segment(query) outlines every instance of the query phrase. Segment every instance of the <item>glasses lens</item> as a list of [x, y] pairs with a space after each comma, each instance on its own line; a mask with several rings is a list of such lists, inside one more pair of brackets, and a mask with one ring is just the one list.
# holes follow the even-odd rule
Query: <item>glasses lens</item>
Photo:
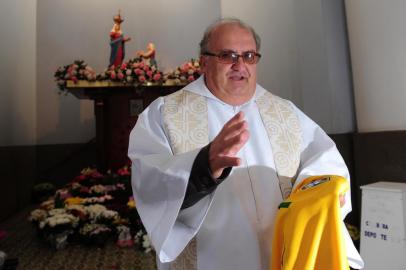
[[234, 54], [236, 53], [226, 51], [220, 52], [218, 56], [219, 60], [224, 63], [229, 63], [227, 64], [233, 63], [235, 58], [239, 58], [237, 57], [239, 56]]
[[245, 63], [252, 64], [256, 63], [258, 61], [258, 57], [256, 53], [254, 52], [244, 52], [242, 56]]
[[218, 55], [213, 54], [211, 55], [217, 57], [219, 62], [226, 64], [230, 64], [237, 63], [239, 59], [237, 58], [241, 57], [244, 62], [244, 63], [251, 64], [256, 64], [259, 60], [260, 56], [258, 53], [250, 51], [245, 52], [240, 55], [238, 53], [231, 51], [222, 51], [217, 54]]

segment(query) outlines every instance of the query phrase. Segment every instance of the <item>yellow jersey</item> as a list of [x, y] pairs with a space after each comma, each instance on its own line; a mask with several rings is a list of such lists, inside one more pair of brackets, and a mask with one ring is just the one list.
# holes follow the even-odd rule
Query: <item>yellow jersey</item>
[[341, 176], [329, 175], [317, 176], [307, 178], [294, 189], [291, 194], [285, 201], [280, 204], [276, 219], [272, 244], [272, 254], [270, 268], [272, 270], [338, 270], [349, 269], [345, 241], [342, 235], [341, 214], [339, 199], [339, 195], [345, 193], [349, 188], [349, 184], [347, 180]]

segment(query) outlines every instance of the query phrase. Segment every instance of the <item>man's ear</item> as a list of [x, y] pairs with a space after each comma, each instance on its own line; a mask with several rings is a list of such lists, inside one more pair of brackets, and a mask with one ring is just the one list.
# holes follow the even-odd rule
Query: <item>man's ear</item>
[[204, 73], [207, 63], [206, 62], [206, 56], [205, 58], [202, 54], [199, 58], [199, 63], [201, 70], [202, 73]]

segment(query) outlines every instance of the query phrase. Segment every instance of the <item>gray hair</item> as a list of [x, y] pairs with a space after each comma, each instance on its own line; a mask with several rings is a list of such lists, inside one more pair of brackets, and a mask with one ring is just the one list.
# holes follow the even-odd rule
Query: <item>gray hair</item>
[[216, 21], [208, 27], [205, 31], [202, 39], [200, 42], [200, 55], [202, 55], [208, 51], [208, 45], [209, 45], [213, 30], [217, 28], [219, 26], [227, 24], [236, 24], [242, 28], [249, 30], [251, 32], [256, 44], [256, 50], [258, 51], [260, 50], [261, 40], [259, 36], [252, 27], [245, 23], [241, 20], [236, 18], [223, 18]]

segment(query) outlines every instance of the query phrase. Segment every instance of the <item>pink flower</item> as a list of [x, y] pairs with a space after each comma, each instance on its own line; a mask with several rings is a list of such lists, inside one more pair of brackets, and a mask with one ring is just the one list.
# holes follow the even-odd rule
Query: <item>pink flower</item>
[[113, 70], [110, 75], [110, 77], [112, 80], [116, 79], [116, 74]]
[[134, 72], [135, 74], [140, 75], [142, 72], [143, 71], [139, 68], [135, 69]]
[[140, 68], [143, 68], [145, 64], [143, 63], [145, 62], [140, 62], [139, 65]]
[[94, 171], [91, 175], [92, 178], [103, 178], [103, 175], [101, 173], [96, 170], [97, 171]]
[[159, 81], [161, 78], [161, 74], [160, 73], [156, 73], [153, 77], [154, 82], [155, 81]]
[[187, 73], [189, 69], [189, 65], [190, 64], [186, 63], [181, 67], [181, 71]]
[[191, 74], [188, 78], [189, 83], [190, 82], [194, 81], [194, 78]]
[[150, 69], [149, 66], [146, 65], [143, 67], [144, 71], [148, 71]]
[[118, 78], [118, 79], [122, 80], [124, 78], [124, 74], [121, 72], [119, 72], [117, 76]]
[[75, 83], [77, 83], [78, 80], [77, 77], [73, 76], [72, 75], [71, 80]]
[[141, 83], [145, 82], [146, 79], [145, 76], [142, 75], [138, 77], [138, 79]]
[[151, 70], [147, 71], [146, 73], [148, 77], [152, 77], [153, 73]]
[[121, 70], [122, 70], [126, 69], [127, 65], [128, 64], [124, 63], [121, 65]]

